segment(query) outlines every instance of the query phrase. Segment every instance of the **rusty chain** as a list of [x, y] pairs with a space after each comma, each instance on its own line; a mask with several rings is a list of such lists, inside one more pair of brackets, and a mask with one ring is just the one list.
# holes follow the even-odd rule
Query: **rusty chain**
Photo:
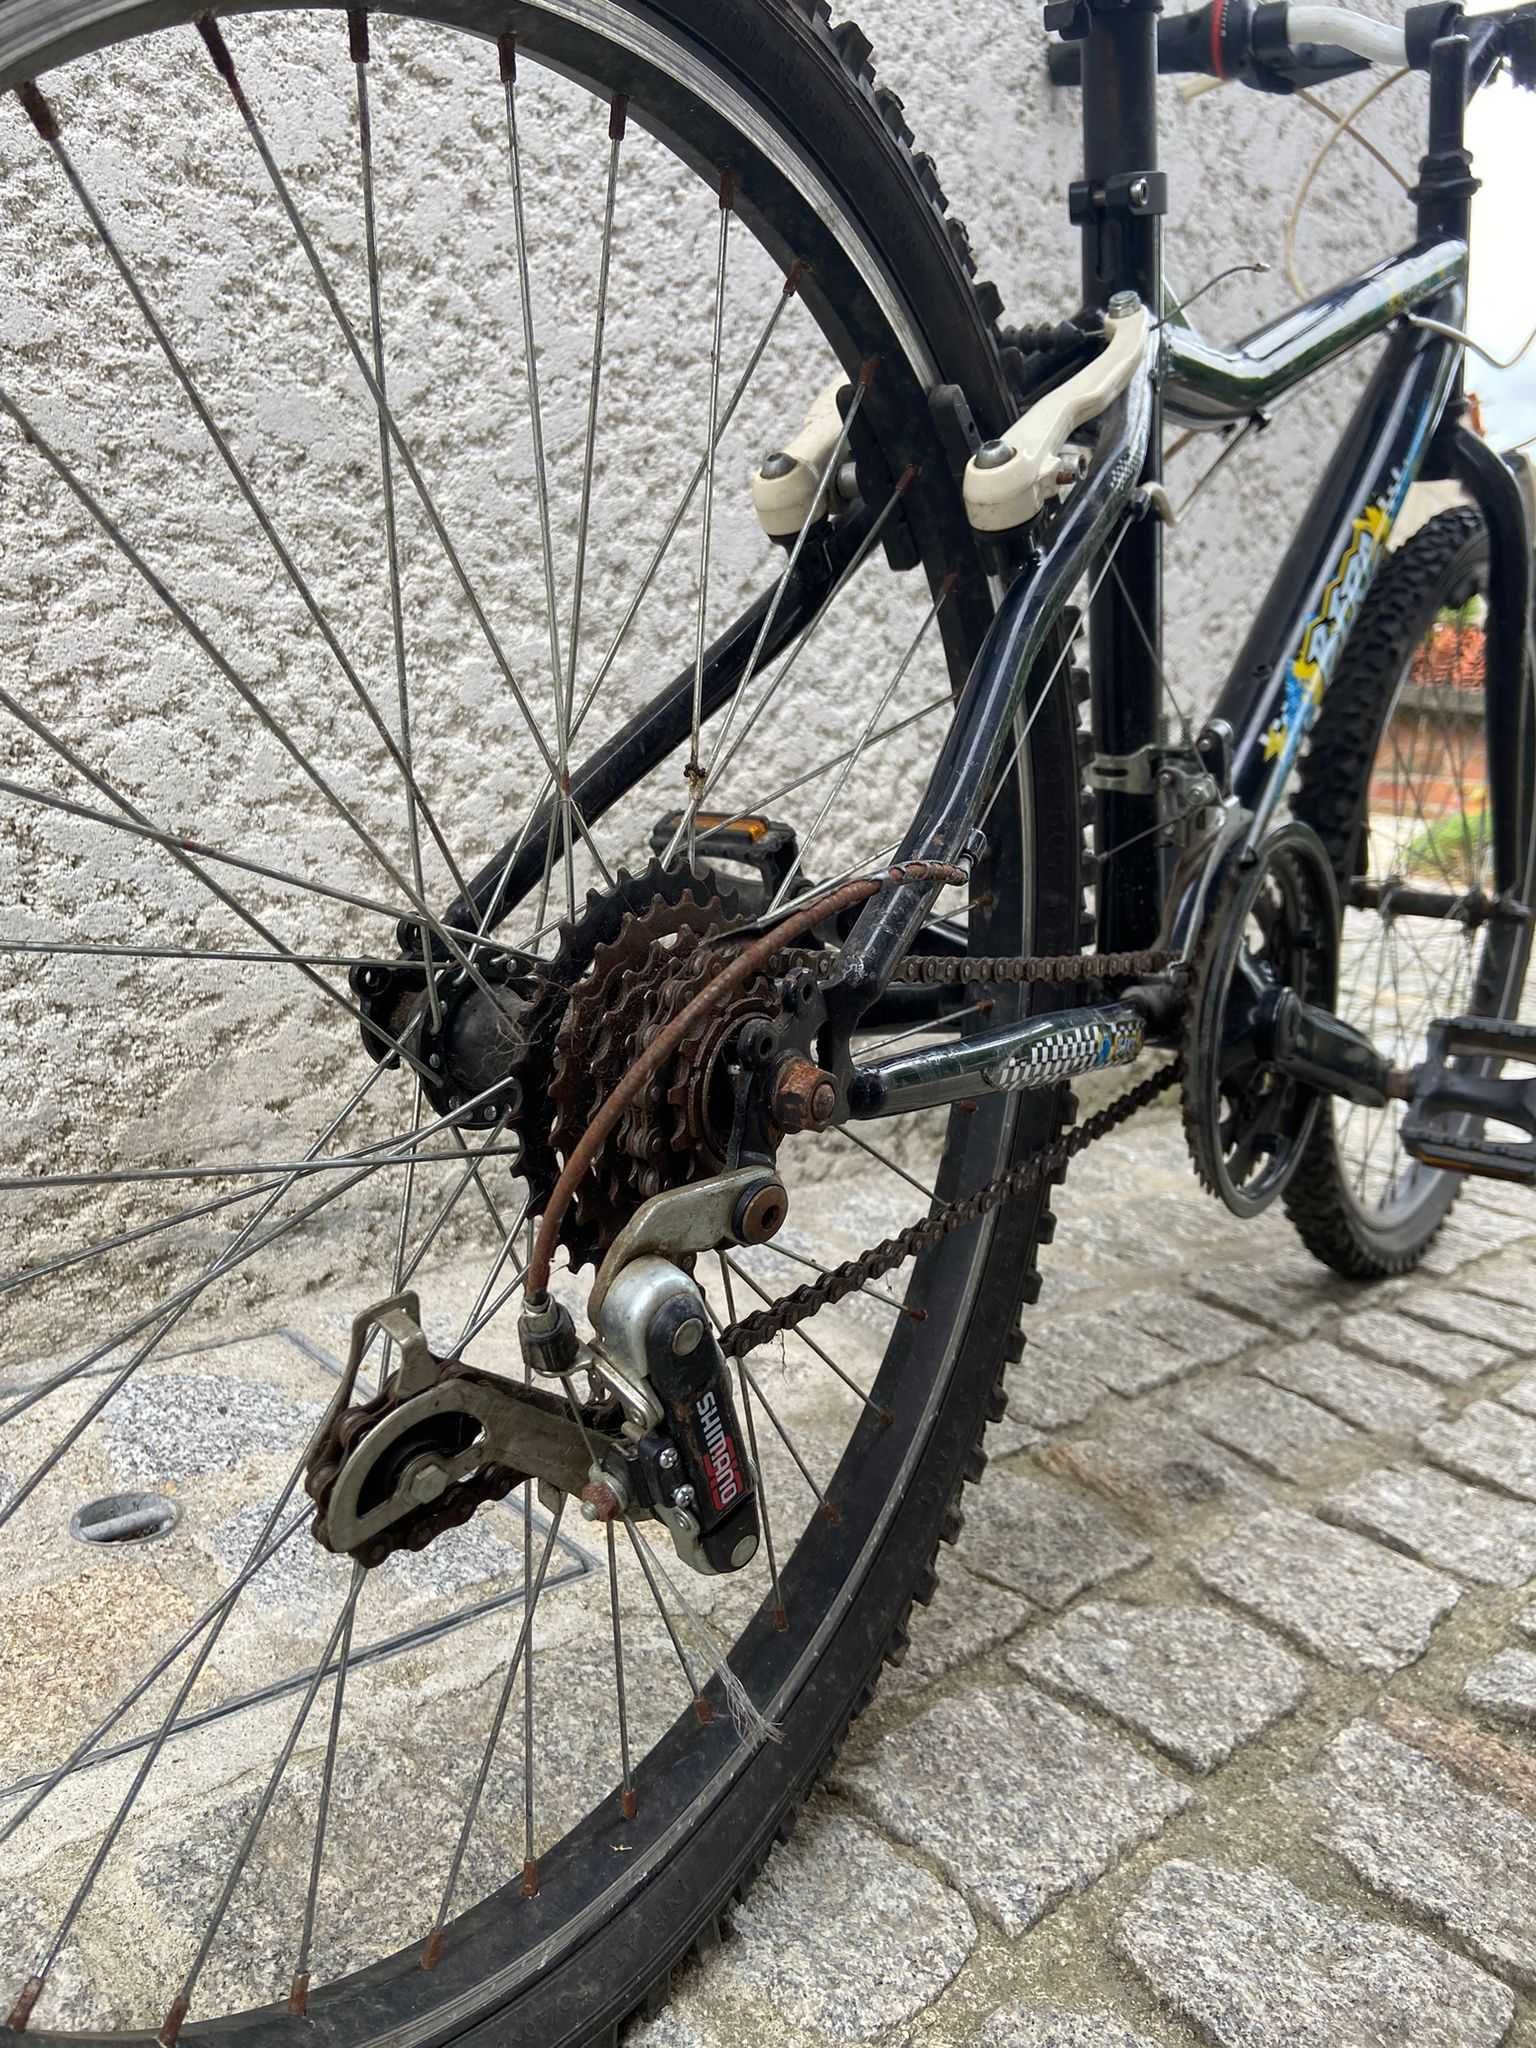
[[[1148, 976], [1166, 971], [1177, 956], [1154, 951], [1017, 957], [1009, 956], [974, 957], [961, 955], [908, 956], [899, 963], [890, 978], [893, 985], [955, 986], [980, 984], [1062, 985]], [[771, 970], [779, 976], [798, 971], [812, 971], [820, 981], [831, 978], [840, 956], [830, 949], [799, 949], [775, 954]]]

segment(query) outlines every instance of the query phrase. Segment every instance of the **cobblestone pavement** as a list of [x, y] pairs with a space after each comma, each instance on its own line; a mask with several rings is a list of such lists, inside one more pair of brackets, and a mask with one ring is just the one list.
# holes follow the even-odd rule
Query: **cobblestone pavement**
[[[1174, 1112], [1160, 1111], [1090, 1150], [1059, 1195], [1060, 1227], [986, 1475], [909, 1647], [713, 1958], [682, 1973], [668, 2009], [631, 2029], [631, 2048], [1195, 2048], [1536, 2048], [1536, 1198], [1473, 1183], [1419, 1275], [1366, 1290], [1343, 1283], [1306, 1256], [1279, 1215], [1241, 1226], [1196, 1188]], [[155, 1364], [37, 1495], [36, 1538], [8, 1552], [0, 1591], [17, 1626], [0, 1698], [0, 1820], [240, 1566], [333, 1380], [357, 1289], [309, 1298], [305, 1327], [222, 1337]], [[314, 1967], [319, 1981], [421, 1938], [453, 1850], [525, 1583], [522, 1516], [511, 1502], [371, 1579], [338, 1765]], [[237, 1607], [191, 1707], [49, 1981], [41, 2025], [156, 2025], [238, 1843], [346, 1584], [346, 1568], [305, 1541], [284, 1552]], [[549, 1840], [589, 1805], [612, 1746], [606, 1574], [581, 1524], [554, 1547], [540, 1623], [540, 1836]], [[314, 1731], [299, 1749], [198, 1993], [207, 2014], [272, 1998], [287, 1984], [320, 1763]], [[165, 1705], [162, 1691], [113, 1730], [122, 1752], [74, 1776], [0, 1851], [0, 1954], [38, 1954]], [[646, 1587], [632, 1570], [621, 1586], [634, 1742], [649, 1745], [680, 1708], [676, 1663]], [[812, 1461], [830, 1463], [849, 1426], [823, 1365], [760, 1352], [762, 1385]], [[83, 1495], [155, 1487], [181, 1506], [165, 1539], [105, 1558], [67, 1537], [69, 1511]], [[784, 1253], [843, 1257], [871, 1235], [856, 1196], [832, 1181], [809, 1195], [758, 1269], [775, 1291], [801, 1277]], [[523, 1857], [522, 1771], [511, 1729], [464, 1868], [462, 1903], [506, 1881]], [[894, 1311], [856, 1294], [815, 1327], [866, 1382]], [[727, 1632], [761, 1595], [747, 1574], [689, 1587]], [[764, 1483], [785, 1502], [796, 1468], [765, 1434]], [[430, 1331], [453, 1294], [437, 1276], [424, 1294]], [[22, 1418], [13, 1469], [36, 1453]], [[35, 1422], [50, 1443], [67, 1409]]]
[[775, 1857], [719, 1954], [682, 1977], [670, 2008], [633, 2032], [633, 2048], [812, 2048], [853, 2041], [903, 2048], [1459, 2048], [1536, 2044], [1536, 1249], [1536, 1198], [1472, 1183], [1418, 1275], [1363, 1290], [1317, 1267], [1277, 1215], [1241, 1226], [1193, 1190], [1175, 1117], [1165, 1113], [1098, 1147], [1072, 1170], [1039, 1308], [958, 1547], [941, 1558], [941, 1589], [787, 1848]]

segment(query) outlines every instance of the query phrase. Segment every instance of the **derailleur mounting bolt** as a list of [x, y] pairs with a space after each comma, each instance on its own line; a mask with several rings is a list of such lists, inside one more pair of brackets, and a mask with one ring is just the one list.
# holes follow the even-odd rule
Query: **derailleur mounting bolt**
[[695, 1491], [691, 1485], [685, 1484], [677, 1487], [672, 1493], [671, 1498], [673, 1506], [679, 1509], [690, 1509], [695, 1501]]
[[661, 1448], [657, 1455], [658, 1466], [663, 1470], [671, 1470], [675, 1468], [678, 1462], [678, 1454], [674, 1446], [668, 1445]]

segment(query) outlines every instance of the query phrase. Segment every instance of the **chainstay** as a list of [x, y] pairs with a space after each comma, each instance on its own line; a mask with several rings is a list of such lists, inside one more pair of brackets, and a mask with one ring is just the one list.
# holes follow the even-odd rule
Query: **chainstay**
[[730, 1324], [720, 1335], [721, 1349], [729, 1356], [740, 1357], [798, 1326], [820, 1311], [942, 1241], [954, 1231], [980, 1219], [1004, 1202], [1036, 1191], [1090, 1145], [1121, 1125], [1179, 1081], [1183, 1064], [1177, 1060], [1126, 1091], [1112, 1103], [969, 1196], [944, 1205], [931, 1214], [772, 1304]]
[[[1153, 950], [1049, 956], [992, 956], [940, 955], [908, 956], [891, 972], [890, 983], [903, 985], [954, 986], [984, 983], [1060, 985], [1138, 977], [1165, 972], [1177, 956]], [[822, 981], [833, 977], [840, 957], [834, 949], [789, 949], [773, 957], [770, 970], [777, 976], [809, 971]]]

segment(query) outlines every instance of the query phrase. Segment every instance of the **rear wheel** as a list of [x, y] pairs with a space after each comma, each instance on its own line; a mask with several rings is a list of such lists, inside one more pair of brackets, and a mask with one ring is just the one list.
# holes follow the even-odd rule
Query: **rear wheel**
[[[1410, 1068], [1425, 1056], [1427, 1025], [1435, 1018], [1468, 1014], [1503, 1020], [1518, 1017], [1530, 948], [1529, 925], [1483, 914], [1495, 894], [1483, 670], [1483, 627], [1488, 581], [1488, 540], [1478, 513], [1465, 507], [1435, 516], [1389, 559], [1370, 594], [1323, 704], [1294, 806], [1328, 846], [1345, 904], [1336, 1013], [1366, 1033], [1396, 1067]], [[1309, 1249], [1324, 1262], [1353, 1277], [1378, 1277], [1405, 1270], [1419, 1260], [1456, 1199], [1461, 1177], [1421, 1165], [1403, 1150], [1398, 1137], [1405, 1105], [1374, 1109], [1334, 1099], [1324, 1102], [1304, 1159], [1285, 1196], [1287, 1210]], [[1526, 758], [1520, 786], [1530, 792], [1532, 766]]]
[[[1043, 1196], [1008, 1204], [921, 1257], [904, 1292], [870, 1287], [743, 1373], [738, 1400], [755, 1421], [769, 1544], [743, 1574], [694, 1582], [649, 1523], [573, 1540], [523, 1495], [361, 1576], [311, 1544], [297, 1481], [344, 1311], [414, 1284], [441, 1346], [506, 1369], [524, 1220], [540, 1198], [493, 1128], [432, 1115], [407, 1070], [362, 1055], [354, 1006], [378, 957], [499, 848], [576, 746], [609, 736], [784, 564], [754, 527], [740, 479], [838, 372], [862, 397], [855, 485], [909, 579], [887, 575], [880, 550], [763, 673], [743, 703], [719, 811], [792, 817], [808, 871], [825, 878], [878, 862], [919, 788], [992, 607], [928, 395], [958, 385], [985, 432], [1003, 424], [1005, 391], [965, 247], [855, 31], [831, 31], [818, 5], [606, 0], [523, 6], [497, 78], [504, 8], [428, 0], [368, 21], [277, 6], [232, 17], [222, 84], [176, 0], [0, 0], [0, 84], [42, 77], [68, 153], [16, 122], [4, 134], [16, 272], [39, 279], [8, 408], [14, 578], [6, 705], [27, 791], [0, 824], [5, 945], [28, 978], [8, 994], [7, 1352], [0, 1371], [0, 1575], [14, 1711], [1, 1738], [0, 1893], [29, 2038], [172, 2038], [185, 2020], [251, 2046], [471, 2041], [555, 2048], [607, 2041], [732, 1907], [794, 1815], [932, 1584], [1033, 1267]], [[547, 989], [581, 967], [590, 1042], [646, 1029], [657, 959], [691, 918], [729, 917], [729, 863], [713, 859], [707, 815], [642, 903], [625, 879], [680, 796], [698, 732], [634, 754], [605, 817], [547, 837], [531, 886], [469, 950], [477, 968], [517, 946]], [[1038, 1093], [853, 1140], [787, 1146], [791, 1231], [705, 1283], [724, 1317], [993, 1177], [1056, 1131], [1062, 1099]], [[993, 795], [986, 856], [949, 936], [975, 954], [1069, 953], [1082, 943], [1079, 788], [1071, 692], [1061, 674]], [[113, 1497], [108, 1525], [158, 1542], [86, 1567], [63, 1533], [83, 1492]], [[834, 602], [857, 655], [808, 694], [780, 686]], [[328, 626], [343, 617], [392, 687], [368, 725]], [[593, 436], [609, 256], [607, 405], [651, 422], [617, 447]], [[766, 364], [712, 460], [710, 427], [736, 408], [722, 362]], [[575, 1128], [581, 1064], [566, 1038], [549, 1089]], [[1037, 987], [989, 990], [987, 1024], [1053, 1000]], [[680, 493], [691, 507], [686, 543], [650, 551]], [[181, 379], [145, 309], [180, 313]], [[555, 567], [586, 560], [585, 610]], [[644, 571], [642, 631], [623, 603]], [[592, 261], [562, 269], [581, 230]]]

